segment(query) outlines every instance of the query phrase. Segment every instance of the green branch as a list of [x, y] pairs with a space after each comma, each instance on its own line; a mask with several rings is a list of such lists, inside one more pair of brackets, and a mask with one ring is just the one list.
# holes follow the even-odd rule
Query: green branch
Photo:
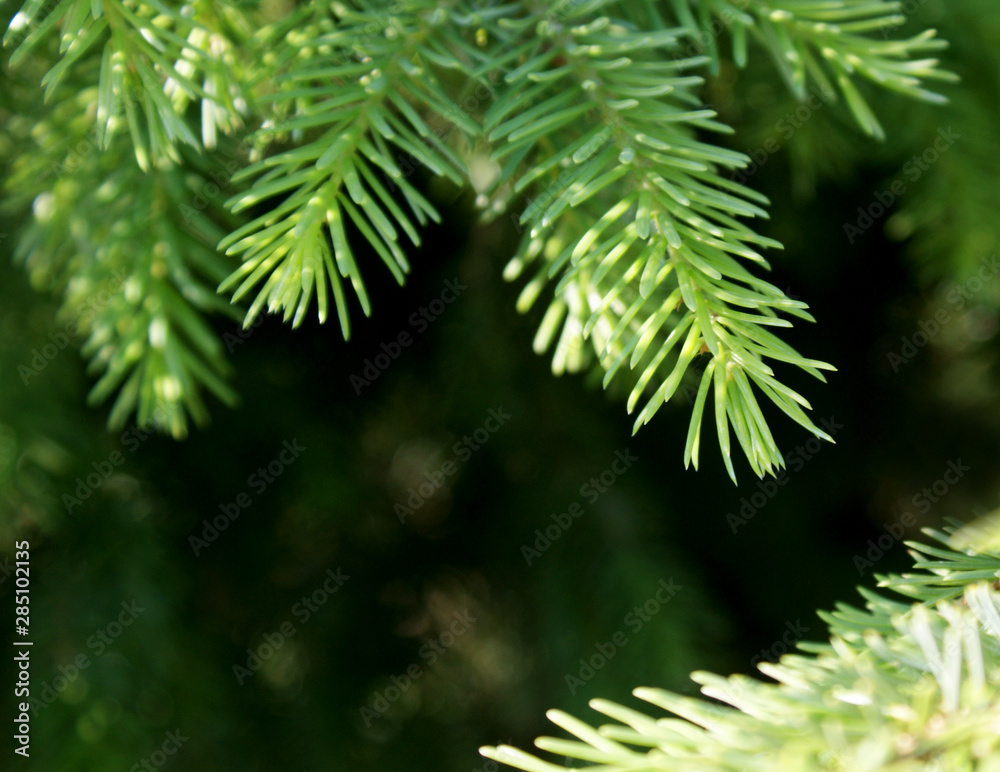
[[[913, 772], [992, 769], [1000, 755], [1000, 705], [996, 688], [1000, 675], [1000, 552], [996, 551], [997, 520], [987, 521], [988, 541], [978, 536], [970, 547], [966, 532], [948, 529], [948, 534], [926, 531], [946, 548], [907, 542], [916, 561], [914, 574], [880, 577], [880, 584], [918, 602], [906, 604], [863, 589], [865, 611], [841, 604], [835, 612], [822, 616], [830, 625], [830, 642], [798, 644], [803, 654], [785, 654], [778, 663], [757, 666], [775, 684], [743, 676], [722, 677], [702, 671], [691, 675], [709, 700], [689, 698], [658, 689], [636, 688], [634, 696], [676, 717], [652, 717], [645, 712], [597, 698], [589, 706], [615, 722], [594, 728], [560, 711], [549, 711], [548, 718], [576, 739], [539, 737], [537, 748], [561, 757], [597, 765], [605, 772], [647, 770], [669, 772], [743, 772], [747, 770], [797, 772], [828, 770], [887, 770]], [[509, 746], [481, 748], [482, 755], [526, 772], [561, 772], [565, 767]]]

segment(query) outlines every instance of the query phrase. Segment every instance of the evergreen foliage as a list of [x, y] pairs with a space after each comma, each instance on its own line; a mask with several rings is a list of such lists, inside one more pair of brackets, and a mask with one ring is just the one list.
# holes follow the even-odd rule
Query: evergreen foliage
[[[907, 542], [915, 561], [913, 574], [879, 576], [879, 585], [904, 597], [907, 603], [862, 588], [865, 610], [840, 603], [833, 612], [819, 614], [829, 624], [829, 643], [800, 643], [803, 654], [785, 654], [777, 664], [763, 663], [758, 669], [778, 683], [767, 683], [745, 676], [722, 677], [701, 671], [692, 675], [710, 701], [685, 697], [657, 689], [637, 688], [635, 696], [677, 716], [662, 719], [604, 700], [592, 700], [591, 708], [620, 723], [594, 728], [560, 711], [549, 711], [548, 718], [577, 739], [542, 737], [535, 742], [540, 749], [569, 759], [587, 761], [602, 770], [798, 771], [827, 770], [992, 770], [1000, 768], [1000, 552], [996, 551], [998, 530], [995, 519], [976, 525], [971, 547], [968, 531], [926, 532], [943, 546]], [[565, 768], [508, 746], [482, 748], [482, 754], [527, 772], [553, 772]]]
[[[423, 226], [442, 220], [435, 202], [442, 183], [474, 192], [485, 221], [512, 214], [523, 236], [503, 275], [522, 284], [518, 309], [540, 311], [535, 351], [551, 353], [554, 373], [592, 371], [609, 387], [622, 384], [637, 429], [683, 389], [695, 394], [684, 463], [698, 465], [703, 415], [711, 394], [715, 428], [730, 477], [732, 433], [758, 476], [785, 465], [768, 425], [769, 402], [819, 438], [805, 398], [788, 387], [780, 370], [787, 363], [821, 379], [831, 365], [801, 356], [778, 335], [794, 318], [812, 321], [807, 305], [761, 278], [768, 265], [763, 250], [782, 246], [747, 223], [767, 216], [767, 199], [739, 180], [750, 159], [724, 146], [729, 128], [704, 103], [711, 78], [764, 53], [797, 101], [816, 89], [867, 137], [924, 130], [901, 120], [903, 99], [870, 107], [883, 89], [938, 105], [934, 82], [952, 81], [933, 58], [944, 45], [929, 30], [898, 39], [891, 33], [906, 22], [899, 3], [874, 0], [565, 0], [556, 3], [364, 2], [298, 5], [28, 0], [3, 39], [10, 54], [2, 145], [19, 149], [5, 182], [8, 212], [24, 218], [16, 254], [36, 288], [56, 294], [91, 363], [93, 404], [110, 400], [109, 425], [120, 429], [130, 418], [178, 437], [208, 418], [205, 391], [231, 406], [238, 399], [213, 321], [234, 317], [248, 326], [266, 312], [300, 327], [311, 313], [349, 336], [355, 307], [374, 312], [363, 282], [378, 258], [402, 284]], [[778, 683], [696, 672], [707, 701], [641, 688], [636, 696], [677, 716], [663, 718], [600, 699], [591, 706], [617, 723], [595, 729], [559, 710], [549, 716], [576, 740], [541, 738], [539, 749], [609, 770], [999, 770], [1000, 556], [995, 525], [985, 534], [927, 532], [943, 546], [912, 543], [915, 573], [878, 577], [896, 599], [864, 589], [865, 609], [842, 605], [824, 615], [831, 636], [760, 670]], [[962, 0], [942, 25], [962, 25], [967, 67], [948, 113], [979, 129], [979, 139], [950, 154], [889, 222], [888, 233], [915, 241], [929, 272], [954, 279], [981, 262], [997, 243], [995, 109], [997, 19], [989, 0]], [[802, 178], [813, 180], [856, 149], [832, 135], [833, 109], [797, 135], [788, 152]], [[58, 444], [4, 427], [0, 482], [29, 466], [58, 468]], [[557, 772], [562, 766], [503, 745], [483, 753], [527, 772]], [[60, 510], [55, 494], [11, 497], [8, 507], [43, 522], [42, 509]]]
[[[371, 313], [358, 258], [358, 243], [366, 242], [400, 283], [410, 267], [405, 243], [420, 244], [419, 227], [440, 216], [409, 170], [413, 161], [431, 175], [475, 189], [489, 219], [528, 194], [522, 242], [504, 274], [511, 280], [531, 271], [518, 304], [525, 311], [544, 295], [549, 304], [534, 344], [540, 352], [555, 344], [554, 372], [600, 368], [606, 386], [618, 375], [628, 383], [636, 430], [673, 396], [692, 370], [701, 372], [684, 453], [685, 464], [698, 464], [703, 412], [711, 394], [719, 443], [730, 475], [731, 431], [758, 476], [784, 465], [759, 402], [761, 396], [820, 438], [831, 439], [804, 413], [810, 403], [784, 383], [770, 364], [788, 362], [820, 378], [832, 366], [801, 356], [771, 330], [790, 326], [788, 316], [811, 320], [805, 306], [758, 276], [768, 265], [759, 249], [781, 246], [751, 229], [742, 218], [766, 216], [766, 198], [731, 179], [748, 158], [706, 140], [728, 130], [702, 102], [702, 72], [718, 71], [727, 39], [736, 65], [746, 64], [751, 37], [769, 51], [793, 94], [804, 99], [808, 83], [842, 99], [864, 133], [884, 134], [863, 93], [863, 81], [922, 100], [941, 101], [925, 82], [950, 78], [930, 56], [942, 46], [931, 30], [904, 40], [878, 39], [874, 31], [899, 22], [898, 3], [837, 0], [614, 2], [607, 0], [565, 0], [551, 4], [398, 2], [310, 3], [283, 13], [270, 6], [62, 1], [53, 6], [30, 0], [14, 18], [4, 39], [22, 81], [13, 96], [24, 118], [11, 130], [26, 147], [7, 186], [17, 206], [35, 208], [19, 252], [38, 285], [62, 294], [88, 341], [84, 348], [99, 379], [91, 395], [96, 403], [119, 391], [109, 419], [117, 427], [135, 409], [140, 422], [184, 436], [188, 417], [204, 421], [203, 388], [232, 403], [224, 362], [204, 315], [226, 311], [210, 287], [251, 303], [243, 313], [246, 326], [263, 310], [300, 325], [314, 302], [321, 322], [329, 317], [331, 294], [344, 336], [350, 333], [349, 282], [365, 315]], [[128, 275], [100, 314], [82, 315], [75, 299], [110, 278], [116, 269]], [[133, 231], [107, 214], [146, 207], [157, 224]], [[84, 156], [57, 143], [67, 122], [95, 151]], [[250, 154], [233, 176], [218, 155], [236, 143]], [[67, 210], [81, 225], [50, 229], [47, 214]], [[30, 106], [33, 75], [45, 86], [46, 106]]]

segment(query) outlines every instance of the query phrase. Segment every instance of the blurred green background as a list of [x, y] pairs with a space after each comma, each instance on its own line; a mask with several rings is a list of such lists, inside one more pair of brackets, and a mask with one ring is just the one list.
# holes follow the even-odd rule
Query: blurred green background
[[[184, 441], [105, 430], [107, 408], [86, 408], [90, 380], [73, 341], [25, 384], [18, 371], [64, 327], [55, 299], [36, 293], [10, 257], [24, 213], [8, 209], [0, 233], [0, 560], [12, 558], [15, 539], [31, 540], [32, 695], [52, 698], [33, 716], [30, 764], [13, 758], [9, 733], [0, 738], [0, 767], [48, 770], [130, 770], [137, 764], [189, 770], [489, 770], [476, 747], [507, 741], [524, 747], [547, 729], [548, 707], [585, 714], [587, 701], [598, 696], [629, 702], [631, 688], [647, 684], [693, 694], [689, 671], [753, 672], [752, 662], [777, 656], [793, 639], [824, 637], [815, 609], [857, 599], [853, 587], [909, 563], [902, 543], [868, 554], [887, 526], [912, 513], [906, 539], [953, 516], [966, 519], [996, 507], [1000, 413], [999, 275], [991, 269], [1000, 238], [1000, 10], [984, 0], [913, 1], [906, 26], [880, 33], [897, 37], [934, 25], [952, 42], [947, 67], [963, 76], [941, 108], [881, 96], [875, 101], [891, 139], [881, 144], [863, 139], [837, 104], [793, 115], [797, 108], [762, 55], [743, 73], [727, 67], [706, 89], [706, 101], [738, 130], [727, 144], [759, 158], [747, 183], [772, 197], [772, 220], [758, 227], [787, 247], [772, 256], [774, 283], [811, 304], [817, 325], [796, 325], [788, 340], [805, 354], [839, 367], [826, 386], [787, 370], [786, 376], [836, 428], [836, 445], [821, 446], [778, 413], [772, 423], [780, 448], [796, 457], [783, 486], [760, 485], [741, 458], [739, 488], [729, 482], [714, 444], [703, 449], [701, 472], [684, 471], [681, 458], [690, 407], [681, 396], [634, 438], [622, 401], [584, 378], [555, 378], [530, 346], [539, 317], [514, 312], [517, 289], [499, 278], [518, 235], [510, 218], [479, 226], [472, 201], [438, 189], [436, 202], [448, 215], [412, 256], [413, 274], [402, 290], [376, 267], [366, 271], [374, 318], [356, 316], [352, 341], [310, 321], [295, 332], [270, 317], [243, 339], [236, 324], [219, 320], [243, 403], [235, 411], [213, 404], [213, 422]], [[415, 339], [360, 395], [350, 380], [405, 330]], [[899, 179], [907, 191], [852, 244], [844, 229]], [[196, 555], [190, 540], [243, 493], [252, 502]], [[410, 320], [456, 280], [466, 287], [425, 329]], [[913, 180], [911, 162], [950, 127], [959, 139]], [[455, 444], [485, 427], [491, 408], [511, 415], [477, 450], [456, 452]], [[110, 462], [114, 473], [69, 512], [63, 495]], [[581, 487], [610, 468], [618, 451], [637, 459], [599, 496]], [[0, 568], [0, 625], [13, 628], [13, 584], [9, 561]], [[443, 468], [455, 471], [401, 522], [399, 507]], [[305, 448], [265, 486], [251, 475], [280, 457], [285, 442]], [[951, 463], [969, 469], [942, 496], [933, 492]], [[583, 509], [567, 529], [552, 526], [575, 502]], [[9, 656], [0, 663], [3, 684], [15, 681]], [[538, 532], [558, 534], [544, 551]], [[5, 169], [18, 150], [7, 139]]]

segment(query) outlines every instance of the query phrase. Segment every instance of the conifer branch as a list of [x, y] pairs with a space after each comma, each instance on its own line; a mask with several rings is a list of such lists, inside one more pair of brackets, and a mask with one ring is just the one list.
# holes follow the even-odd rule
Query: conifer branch
[[[661, 689], [636, 688], [635, 696], [676, 716], [658, 717], [602, 699], [591, 700], [591, 708], [617, 722], [594, 728], [562, 712], [549, 711], [548, 718], [577, 739], [542, 737], [535, 742], [539, 749], [565, 758], [584, 761], [608, 772], [642, 769], [669, 772], [742, 772], [746, 770], [897, 770], [901, 772], [990, 769], [1000, 755], [1000, 705], [996, 687], [1000, 671], [1000, 552], [996, 551], [996, 521], [991, 525], [992, 547], [983, 542], [962, 546], [955, 528], [924, 532], [944, 547], [907, 542], [915, 561], [915, 573], [879, 577], [879, 585], [903, 595], [907, 603], [862, 589], [866, 604], [864, 611], [841, 603], [835, 612], [820, 615], [830, 624], [830, 642], [798, 644], [803, 654], [785, 654], [778, 663], [762, 663], [758, 669], [777, 684], [737, 675], [726, 678], [700, 671], [691, 675], [710, 701], [684, 697]], [[481, 748], [482, 755], [526, 772], [557, 772], [565, 767], [509, 746]]]
[[942, 51], [948, 45], [929, 29], [907, 40], [880, 39], [873, 34], [900, 24], [906, 19], [899, 12], [902, 2], [862, 0], [670, 0], [678, 20], [711, 58], [713, 72], [718, 70], [720, 25], [730, 32], [733, 61], [742, 68], [748, 59], [748, 37], [759, 41], [770, 54], [782, 78], [798, 100], [805, 100], [811, 80], [830, 99], [841, 95], [859, 126], [869, 135], [884, 140], [886, 132], [855, 82], [860, 79], [918, 100], [940, 104], [947, 100], [924, 85], [927, 80], [955, 82], [955, 76], [941, 69], [937, 58], [919, 58]]
[[740, 223], [737, 217], [766, 217], [763, 197], [721, 175], [721, 171], [746, 166], [747, 157], [697, 140], [696, 131], [726, 132], [711, 110], [701, 109], [695, 90], [703, 81], [686, 73], [706, 59], [673, 60], [663, 53], [675, 49], [681, 30], [665, 30], [654, 34], [605, 17], [577, 25], [601, 3], [589, 3], [585, 10], [570, 6], [558, 22], [527, 15], [520, 23], [526, 32], [521, 65], [505, 77], [512, 89], [485, 116], [490, 139], [500, 145], [493, 157], [504, 166], [498, 186], [511, 182], [514, 192], [535, 184], [543, 190], [520, 217], [528, 230], [506, 275], [516, 278], [529, 263], [540, 262], [535, 279], [522, 292], [520, 308], [530, 307], [549, 278], [561, 277], [536, 341], [536, 350], [546, 350], [562, 324], [553, 370], [580, 370], [590, 359], [583, 342], [590, 337], [608, 385], [625, 363], [638, 375], [627, 406], [630, 413], [651, 385], [652, 391], [634, 424], [637, 431], [674, 395], [695, 358], [708, 356], [685, 447], [685, 463], [697, 466], [704, 406], [711, 386], [719, 441], [730, 477], [736, 478], [730, 458], [730, 425], [758, 477], [785, 464], [757, 402], [753, 386], [817, 436], [832, 440], [805, 415], [806, 399], [779, 383], [766, 359], [794, 364], [820, 378], [827, 364], [805, 359], [765, 328], [791, 326], [779, 311], [811, 320], [804, 303], [787, 298], [778, 288], [755, 277], [738, 259], [767, 265], [757, 246], [781, 247]]
[[[92, 130], [93, 94], [85, 92], [60, 104], [33, 132], [40, 146], [17, 160], [7, 187], [11, 196], [30, 202], [34, 217], [25, 228], [15, 254], [31, 274], [36, 285], [63, 296], [61, 313], [84, 342], [81, 351], [90, 358], [89, 372], [99, 377], [88, 398], [95, 405], [117, 393], [109, 418], [109, 428], [120, 429], [134, 411], [140, 426], [166, 431], [178, 438], [186, 436], [189, 416], [200, 424], [209, 416], [200, 392], [204, 387], [225, 403], [233, 406], [237, 395], [226, 382], [230, 371], [219, 338], [205, 320], [211, 314], [233, 315], [233, 310], [213, 289], [229, 269], [214, 247], [233, 220], [215, 206], [197, 210], [190, 205], [210, 182], [192, 170], [164, 169], [146, 173], [138, 167], [128, 143], [121, 137], [100, 153]], [[59, 141], [67, 135], [76, 139], [65, 145]]]
[[186, 107], [193, 101], [201, 101], [203, 133], [207, 147], [214, 147], [218, 127], [229, 132], [242, 125], [241, 113], [247, 111], [240, 78], [236, 76], [234, 43], [223, 34], [244, 25], [224, 24], [213, 4], [203, 0], [177, 9], [160, 2], [123, 2], [119, 0], [63, 0], [45, 14], [49, 6], [42, 0], [28, 0], [12, 21], [4, 37], [4, 46], [17, 44], [8, 61], [16, 67], [58, 32], [58, 60], [42, 78], [46, 100], [77, 71], [86, 71], [100, 56], [96, 118], [101, 144], [106, 149], [123, 123], [128, 127], [139, 166], [146, 171], [153, 165], [181, 162], [175, 146], [179, 143], [200, 149], [200, 142], [185, 118]]
[[[863, 78], [915, 98], [936, 100], [923, 81], [946, 79], [933, 59], [910, 59], [941, 48], [930, 32], [907, 41], [876, 40], [871, 31], [895, 20], [896, 3], [855, 0], [688, 0], [617, 2], [610, 0], [468, 4], [407, 0], [389, 5], [373, 0], [303, 5], [280, 17], [200, 0], [180, 8], [156, 2], [62, 0], [53, 6], [28, 0], [7, 31], [12, 63], [46, 67], [43, 83], [49, 96], [76, 88], [91, 96], [86, 112], [100, 147], [112, 154], [126, 124], [138, 167], [156, 179], [132, 181], [144, 206], [186, 206], [164, 183], [197, 168], [180, 148], [202, 151], [253, 124], [251, 164], [226, 181], [245, 186], [226, 203], [249, 220], [220, 236], [219, 247], [243, 262], [218, 285], [236, 301], [252, 297], [245, 326], [265, 310], [299, 326], [315, 299], [320, 321], [328, 319], [332, 297], [344, 336], [351, 331], [347, 280], [367, 316], [371, 310], [356, 250], [365, 241], [401, 284], [410, 266], [406, 244], [420, 245], [419, 227], [440, 217], [402, 162], [404, 158], [460, 187], [470, 183], [464, 158], [488, 144], [498, 168], [495, 184], [479, 193], [493, 217], [521, 193], [532, 197], [520, 220], [527, 233], [504, 275], [511, 279], [534, 270], [518, 305], [528, 310], [552, 284], [555, 292], [535, 340], [536, 350], [546, 351], [558, 336], [552, 367], [558, 373], [598, 365], [608, 387], [614, 379], [629, 383], [636, 431], [697, 371], [699, 380], [684, 454], [685, 464], [698, 466], [702, 420], [710, 394], [720, 448], [732, 479], [731, 433], [760, 477], [784, 465], [759, 403], [761, 395], [815, 435], [829, 439], [807, 416], [808, 401], [779, 381], [773, 362], [792, 364], [822, 379], [826, 364], [802, 357], [771, 331], [810, 317], [804, 303], [790, 299], [756, 273], [768, 265], [760, 250], [781, 245], [749, 228], [743, 218], [765, 217], [766, 198], [726, 176], [750, 160], [705, 139], [730, 130], [701, 104], [699, 68], [717, 66], [720, 23], [730, 30], [737, 62], [744, 63], [747, 36], [763, 40], [795, 93], [803, 95], [807, 77], [824, 87], [835, 81], [866, 131], [882, 131], [851, 80]], [[103, 162], [71, 176], [86, 191], [122, 184]], [[136, 231], [136, 272], [146, 272], [163, 234]], [[175, 238], [193, 240], [191, 261], [218, 269], [227, 261], [201, 254], [206, 229]], [[202, 415], [191, 389], [209, 377], [190, 371], [174, 401]], [[457, 106], [463, 92], [502, 76], [498, 86], [468, 109]], [[218, 376], [226, 366], [202, 341], [199, 361]], [[213, 208], [204, 219], [214, 228], [231, 218]], [[705, 43], [705, 55], [690, 55], [690, 36]], [[71, 236], [52, 227], [49, 255], [60, 253], [52, 239]], [[194, 309], [216, 308], [198, 292]], [[200, 139], [191, 114], [200, 111]]]
[[[277, 79], [279, 90], [272, 96], [277, 114], [289, 115], [281, 121], [281, 130], [310, 131], [310, 139], [295, 148], [267, 158], [242, 171], [239, 179], [255, 179], [249, 190], [228, 202], [236, 213], [282, 195], [280, 203], [224, 239], [219, 248], [243, 256], [243, 265], [219, 287], [238, 300], [263, 282], [243, 324], [250, 325], [260, 311], [281, 312], [295, 327], [302, 322], [315, 294], [321, 323], [328, 317], [330, 286], [344, 336], [350, 336], [349, 310], [341, 278], [349, 280], [366, 316], [372, 312], [348, 233], [356, 228], [402, 285], [410, 264], [400, 243], [404, 235], [415, 247], [421, 243], [417, 226], [441, 219], [435, 209], [397, 165], [402, 153], [410, 155], [433, 174], [444, 176], [460, 187], [465, 182], [463, 162], [430, 125], [436, 118], [472, 135], [479, 128], [450, 98], [435, 73], [462, 68], [462, 22], [456, 6], [421, 1], [395, 4], [393, 15], [373, 5], [353, 9], [337, 4], [337, 19], [287, 33], [286, 46], [300, 53]], [[387, 188], [383, 175], [402, 193], [408, 212], [401, 207]]]

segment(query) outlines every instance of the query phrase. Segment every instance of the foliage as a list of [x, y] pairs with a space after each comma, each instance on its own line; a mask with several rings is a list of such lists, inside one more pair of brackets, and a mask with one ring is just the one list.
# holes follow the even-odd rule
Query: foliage
[[[685, 594], [574, 699], [653, 681], [683, 693], [678, 677], [696, 665], [731, 673], [715, 659], [725, 634], [714, 607], [742, 603], [707, 587], [753, 586], [739, 628], [747, 641], [797, 596], [833, 590], [849, 561], [829, 529], [857, 538], [860, 500], [875, 514], [887, 500], [907, 500], [943, 447], [994, 457], [996, 284], [966, 284], [998, 244], [996, 99], [1000, 22], [993, 0], [906, 3], [693, 1], [476, 4], [210, 4], [29, 2], [10, 26], [1, 140], [7, 229], [19, 218], [17, 258], [36, 288], [60, 296], [65, 331], [77, 330], [114, 428], [135, 420], [180, 435], [208, 416], [205, 391], [232, 405], [236, 397], [217, 329], [232, 316], [253, 325], [269, 312], [300, 328], [335, 314], [352, 351], [303, 329], [294, 343], [331, 353], [304, 373], [272, 326], [241, 351], [248, 410], [177, 449], [132, 427], [118, 440], [93, 431], [93, 417], [64, 407], [81, 398], [71, 356], [43, 364], [46, 377], [13, 378], [53, 343], [46, 304], [17, 295], [20, 282], [3, 273], [0, 502], [7, 541], [31, 531], [44, 576], [70, 579], [35, 585], [43, 683], [65, 670], [120, 599], [141, 590], [156, 624], [138, 626], [54, 702], [35, 731], [40, 758], [54, 768], [125, 768], [157, 745], [165, 716], [218, 741], [184, 749], [190, 766], [313, 767], [344, 757], [356, 768], [469, 769], [474, 746], [519, 733], [523, 743], [544, 706], [580, 707], [558, 689], [587, 642], [621, 624], [621, 600], [642, 598], [667, 565], [677, 569]], [[917, 573], [882, 578], [905, 602], [865, 591], [866, 611], [843, 606], [826, 616], [832, 639], [762, 669], [780, 684], [697, 673], [709, 701], [646, 688], [638, 696], [680, 717], [661, 718], [603, 699], [593, 705], [619, 724], [593, 731], [560, 711], [551, 716], [582, 741], [542, 739], [540, 748], [611, 769], [996, 769], [997, 536], [971, 547], [954, 534], [947, 549], [913, 544]], [[587, 371], [624, 390], [641, 426], [667, 401], [695, 403], [685, 459], [696, 464], [709, 392], [723, 446], [733, 431], [757, 472], [775, 471], [795, 426], [768, 428], [773, 405], [814, 431], [789, 363], [818, 376], [823, 367], [786, 349], [789, 318], [810, 319], [804, 302], [762, 280], [766, 249], [784, 241], [793, 257], [776, 272], [803, 281], [810, 303], [827, 301], [814, 347], [831, 344], [851, 386], [832, 395], [845, 444], [795, 476], [757, 521], [730, 543], [721, 515], [742, 493], [636, 470], [530, 570], [508, 562], [580, 480], [602, 468], [610, 425], [582, 411], [565, 384], [535, 382], [511, 352], [495, 286], [454, 311], [418, 375], [383, 380], [372, 411], [335, 393], [349, 355], [374, 350], [385, 327], [351, 325], [357, 306], [402, 325], [390, 292], [364, 286], [384, 262], [396, 280], [443, 253], [434, 228], [458, 188], [473, 191], [484, 218], [522, 230], [505, 275], [522, 283], [519, 307], [541, 320], [535, 348], [550, 351], [555, 372]], [[907, 241], [936, 291], [913, 303], [885, 244], [847, 251], [837, 225], [861, 201], [841, 201], [830, 177], [880, 184], [954, 119], [962, 138], [885, 219], [886, 236]], [[474, 428], [485, 399], [529, 392], [535, 422], [491, 443], [485, 453], [509, 460], [503, 467], [476, 460], [398, 529], [391, 506], [435, 468], [442, 428]], [[484, 605], [483, 625], [368, 731], [351, 718], [417, 656], [422, 618], [440, 600]], [[263, 449], [293, 428], [304, 430], [310, 455], [194, 565], [186, 540], [234, 496]], [[351, 587], [247, 684], [237, 687], [229, 671], [341, 555], [364, 567]], [[837, 101], [800, 127], [764, 175], [732, 148], [758, 148], [809, 92]], [[953, 320], [900, 378], [887, 377], [883, 354], [945, 308]], [[792, 192], [823, 195], [797, 217], [749, 227], [771, 208], [759, 191], [778, 186], [788, 160]], [[951, 42], [948, 65], [963, 77], [943, 111], [929, 81], [942, 79], [929, 24]], [[64, 497], [125, 449], [125, 466], [68, 511]], [[645, 464], [675, 425], [664, 415], [635, 441]], [[531, 770], [564, 768], [503, 747], [493, 757]], [[471, 254], [493, 258], [497, 226], [473, 236]], [[973, 463], [988, 483], [942, 506], [992, 496], [992, 469]], [[385, 603], [400, 604], [397, 626], [370, 618]], [[643, 500], [632, 487], [642, 485], [670, 494]], [[883, 97], [883, 86], [933, 106]], [[782, 187], [773, 211], [792, 208]], [[919, 381], [929, 367], [941, 383]]]
[[[311, 3], [285, 13], [273, 6], [66, 1], [53, 6], [30, 0], [12, 20], [5, 39], [21, 78], [12, 109], [32, 117], [12, 124], [12, 141], [28, 144], [8, 187], [18, 206], [34, 205], [36, 220], [23, 237], [21, 253], [41, 285], [63, 294], [73, 316], [82, 277], [119, 269], [97, 233], [61, 235], [37, 217], [80, 204], [64, 191], [132, 191], [137, 206], [194, 221], [187, 235], [165, 224], [126, 236], [141, 245], [101, 323], [79, 318], [99, 380], [91, 397], [100, 402], [122, 384], [110, 421], [117, 426], [137, 406], [139, 421], [184, 436], [188, 414], [200, 423], [206, 416], [200, 388], [232, 402], [224, 361], [202, 317], [222, 307], [204, 291], [208, 279], [238, 302], [257, 293], [243, 317], [247, 326], [265, 309], [299, 326], [315, 299], [320, 322], [327, 320], [331, 295], [345, 337], [351, 331], [348, 280], [366, 316], [371, 310], [358, 262], [358, 241], [366, 242], [400, 283], [409, 269], [404, 239], [419, 246], [419, 227], [440, 216], [412, 166], [476, 190], [487, 220], [506, 210], [520, 194], [532, 196], [519, 218], [525, 237], [504, 274], [511, 279], [533, 270], [517, 306], [526, 311], [544, 292], [550, 300], [534, 344], [539, 352], [555, 345], [554, 372], [579, 371], [596, 362], [607, 386], [617, 376], [630, 386], [629, 411], [643, 401], [634, 428], [646, 423], [694, 371], [701, 374], [683, 457], [698, 466], [702, 417], [711, 392], [720, 447], [731, 478], [730, 431], [760, 477], [785, 465], [761, 407], [761, 395], [817, 436], [831, 439], [806, 416], [809, 405], [770, 365], [788, 362], [820, 378], [829, 365], [801, 356], [770, 329], [791, 326], [785, 315], [811, 320], [805, 306], [758, 276], [768, 265], [758, 248], [780, 246], [740, 220], [765, 215], [766, 198], [731, 179], [749, 160], [702, 137], [729, 131], [702, 102], [702, 71], [717, 72], [723, 60], [721, 40], [730, 39], [735, 63], [746, 64], [750, 37], [769, 51], [794, 95], [804, 99], [808, 80], [832, 95], [838, 90], [861, 129], [874, 137], [884, 133], [861, 91], [864, 80], [924, 101], [941, 101], [924, 82], [949, 78], [928, 55], [942, 47], [931, 30], [904, 40], [878, 40], [873, 31], [899, 22], [898, 3], [855, 0], [612, 2], [608, 0], [562, 0], [553, 4], [397, 2]], [[77, 99], [102, 156], [75, 163], [74, 149], [59, 146], [61, 106]], [[48, 101], [44, 108], [31, 107], [30, 74], [38, 72]], [[236, 168], [207, 151], [240, 141]], [[150, 287], [154, 307], [126, 321]], [[127, 161], [125, 126], [135, 161]]]
[[[841, 603], [834, 612], [820, 615], [829, 624], [830, 643], [798, 644], [807, 654], [785, 654], [778, 663], [758, 666], [776, 685], [740, 675], [726, 678], [700, 671], [692, 675], [707, 697], [725, 704], [684, 697], [658, 689], [639, 688], [634, 695], [678, 717], [658, 718], [606, 700], [591, 700], [591, 708], [618, 722], [595, 729], [561, 711], [549, 711], [548, 718], [578, 739], [539, 738], [535, 744], [544, 751], [598, 765], [601, 770], [903, 770], [994, 770], [1000, 762], [1000, 552], [996, 552], [997, 517], [973, 543], [989, 543], [989, 548], [956, 545], [968, 542], [964, 533], [926, 531], [945, 547], [908, 542], [917, 572], [879, 577], [879, 585], [905, 597], [908, 603], [862, 589], [866, 604], [864, 611]], [[528, 772], [552, 772], [564, 768], [508, 746], [482, 748], [482, 754]]]

